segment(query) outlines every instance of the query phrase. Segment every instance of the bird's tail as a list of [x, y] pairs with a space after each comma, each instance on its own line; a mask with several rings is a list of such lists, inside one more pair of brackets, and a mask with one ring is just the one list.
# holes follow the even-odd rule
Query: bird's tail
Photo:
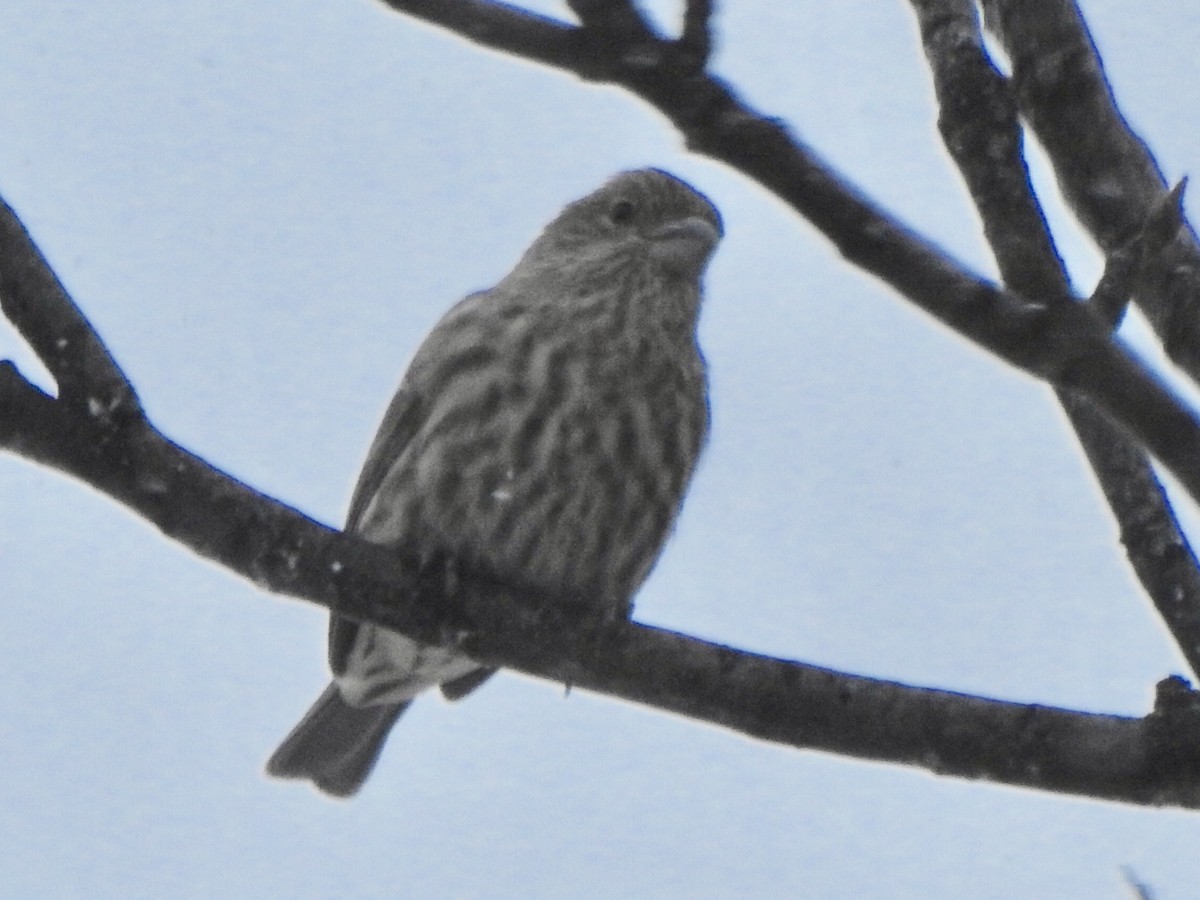
[[270, 758], [265, 769], [274, 777], [311, 780], [321, 791], [336, 797], [349, 797], [359, 790], [373, 768], [392, 725], [408, 706], [409, 702], [361, 707], [353, 707], [343, 699], [336, 683], [331, 683]]

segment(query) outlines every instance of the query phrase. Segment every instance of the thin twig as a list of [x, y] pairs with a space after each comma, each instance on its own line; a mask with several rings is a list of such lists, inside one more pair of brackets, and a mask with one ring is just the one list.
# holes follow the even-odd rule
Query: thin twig
[[679, 48], [689, 59], [695, 71], [701, 71], [705, 68], [712, 53], [712, 35], [710, 23], [713, 12], [713, 0], [688, 0], [684, 9], [683, 24], [677, 44]]
[[1147, 220], [1131, 239], [1108, 254], [1102, 276], [1088, 301], [1089, 306], [1114, 330], [1119, 326], [1128, 304], [1139, 284], [1144, 282], [1147, 269], [1158, 268], [1161, 259], [1186, 225], [1182, 204], [1184, 191], [1189, 180], [1185, 177], [1170, 191], [1151, 207]]

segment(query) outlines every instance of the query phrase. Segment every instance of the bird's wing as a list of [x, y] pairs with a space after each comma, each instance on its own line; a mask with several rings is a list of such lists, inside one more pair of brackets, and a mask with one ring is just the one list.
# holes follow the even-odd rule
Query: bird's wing
[[[385, 414], [369, 452], [353, 493], [346, 522], [346, 532], [357, 532], [365, 512], [392, 464], [397, 460], [419, 425], [424, 413], [424, 405], [418, 393], [403, 383], [394, 396]], [[331, 613], [328, 644], [330, 666], [334, 676], [343, 674], [347, 657], [353, 645], [359, 625], [356, 621]]]
[[362, 517], [391, 466], [399, 458], [412, 436], [417, 431], [424, 416], [424, 405], [417, 391], [407, 384], [402, 384], [393, 397], [380, 425], [361, 471], [353, 493], [346, 521], [346, 531], [359, 531]]

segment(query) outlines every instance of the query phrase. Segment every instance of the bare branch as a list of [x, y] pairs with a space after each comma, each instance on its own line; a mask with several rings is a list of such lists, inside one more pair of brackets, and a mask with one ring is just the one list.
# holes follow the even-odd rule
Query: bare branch
[[1034, 197], [1025, 160], [1022, 136], [1008, 82], [986, 56], [973, 3], [969, 0], [912, 0], [939, 103], [938, 126], [945, 145], [966, 183], [1005, 284], [1017, 293], [1061, 306], [1073, 303], [1070, 285], [1041, 208]]
[[677, 44], [682, 51], [691, 57], [696, 71], [704, 70], [712, 51], [712, 37], [710, 23], [713, 12], [713, 0], [688, 0], [684, 11], [683, 26]]
[[1128, 885], [1136, 900], [1154, 900], [1154, 894], [1152, 888], [1146, 883], [1139, 878], [1135, 870], [1131, 867], [1126, 865], [1121, 867], [1122, 876], [1126, 884]]
[[[1166, 189], [1162, 174], [1144, 142], [1131, 129], [1117, 107], [1092, 38], [1073, 0], [983, 0], [986, 26], [999, 39], [1011, 61], [1018, 106], [1051, 159], [1061, 192], [1080, 221], [1106, 253], [1116, 250], [1138, 230]], [[1172, 360], [1200, 382], [1200, 245], [1193, 230], [1186, 227], [1142, 278], [1134, 299], [1146, 314]]]
[[1129, 301], [1149, 272], [1161, 267], [1161, 260], [1186, 224], [1182, 203], [1184, 191], [1189, 180], [1185, 177], [1153, 206], [1143, 227], [1126, 243], [1108, 254], [1104, 273], [1088, 301], [1089, 305], [1114, 329], [1119, 325]]
[[66, 403], [87, 408], [92, 415], [104, 418], [124, 418], [141, 416], [140, 406], [132, 386], [73, 302], [12, 209], [0, 197], [0, 309], [20, 331], [56, 381], [60, 398]]
[[[968, 0], [912, 0], [940, 104], [939, 126], [947, 148], [963, 176], [977, 208], [1005, 283], [1022, 295], [1045, 297], [1058, 304], [1072, 304], [1069, 282], [1029, 179], [1015, 107], [1007, 81], [986, 57], [974, 5]], [[1091, 401], [1062, 389], [1057, 394], [1118, 524], [1130, 563], [1195, 674], [1200, 672], [1200, 568], [1144, 452], [1098, 412]], [[1173, 192], [1150, 210], [1153, 218], [1138, 229], [1139, 242], [1123, 249], [1132, 262], [1124, 267], [1129, 274], [1174, 236], [1180, 227], [1179, 192]], [[1109, 292], [1116, 292], [1117, 266], [1109, 278]]]

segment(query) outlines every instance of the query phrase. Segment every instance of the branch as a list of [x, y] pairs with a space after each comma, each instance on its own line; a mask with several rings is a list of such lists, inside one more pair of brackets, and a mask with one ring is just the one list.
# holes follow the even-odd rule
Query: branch
[[[1163, 684], [1155, 711], [1142, 720], [997, 701], [882, 681], [748, 653], [652, 627], [590, 620], [534, 591], [443, 564], [421, 565], [418, 548], [386, 548], [334, 531], [238, 482], [163, 437], [139, 411], [126, 406], [121, 416], [102, 415], [41, 392], [7, 363], [0, 364], [0, 447], [77, 477], [143, 516], [169, 537], [270, 591], [308, 600], [349, 616], [393, 629], [425, 643], [451, 645], [484, 664], [502, 666], [726, 727], [763, 740], [918, 767], [945, 774], [1144, 804], [1200, 807], [1200, 700], [1174, 680]], [[0, 243], [0, 273], [26, 266], [24, 278], [3, 277], [5, 309], [21, 309], [19, 329], [36, 340], [35, 350], [60, 354], [64, 371], [81, 372], [79, 387], [84, 397], [113, 379], [117, 366], [84, 366], [93, 353], [108, 358], [101, 342], [26, 237]], [[35, 336], [57, 333], [68, 324], [83, 331], [66, 351]], [[25, 235], [6, 206], [0, 209], [0, 232]]]
[[[676, 41], [658, 37], [628, 0], [576, 0], [572, 8], [585, 24], [575, 27], [528, 14], [506, 4], [468, 0], [384, 0], [394, 9], [417, 16], [487, 47], [542, 62], [585, 78], [618, 84], [657, 108], [681, 131], [689, 149], [725, 162], [762, 184], [820, 229], [849, 261], [874, 274], [931, 315], [1009, 363], [1064, 390], [1077, 391], [1134, 434], [1200, 503], [1200, 426], [1179, 400], [1111, 339], [1105, 324], [1081, 304], [1056, 302], [1057, 297], [1032, 299], [1000, 289], [976, 276], [870, 202], [792, 135], [777, 119], [761, 116], [740, 102], [724, 83], [694, 66], [694, 53]], [[533, 54], [525, 51], [541, 40]]]
[[[1021, 295], [1045, 297], [1059, 304], [1072, 304], [1068, 278], [1032, 188], [1025, 162], [1021, 132], [1008, 82], [992, 64], [984, 50], [977, 16], [972, 0], [913, 0], [940, 107], [939, 126], [946, 146], [968, 185], [1005, 283]], [[1200, 574], [1195, 556], [1143, 451], [1101, 415], [1090, 401], [1062, 389], [1057, 394], [1117, 522], [1134, 572], [1168, 627], [1193, 673], [1200, 673]], [[1151, 211], [1151, 220], [1138, 229], [1133, 242], [1115, 253], [1094, 299], [1108, 321], [1116, 322], [1139, 272], [1156, 261], [1182, 224], [1178, 189]]]
[[1088, 302], [1113, 330], [1119, 326], [1130, 300], [1136, 293], [1138, 284], [1144, 283], [1148, 273], [1161, 266], [1162, 257], [1169, 253], [1181, 230], [1188, 227], [1182, 206], [1184, 192], [1189, 180], [1185, 176], [1152, 206], [1146, 221], [1127, 243], [1116, 248], [1107, 255], [1104, 271]]
[[90, 414], [106, 419], [136, 418], [143, 414], [133, 388], [46, 262], [13, 209], [0, 197], [0, 309], [22, 334], [45, 365], [57, 384], [60, 400], [74, 408], [86, 407]]
[[[1078, 219], [1107, 254], [1117, 249], [1139, 229], [1165, 190], [1165, 180], [1145, 143], [1134, 133], [1118, 109], [1092, 39], [1074, 0], [982, 0], [986, 27], [997, 37], [1011, 61], [1017, 106], [1051, 159], [1060, 190]], [[1185, 227], [1153, 266], [1142, 275], [1135, 298], [1161, 340], [1168, 355], [1195, 380], [1200, 380], [1200, 245], [1192, 228]]]

